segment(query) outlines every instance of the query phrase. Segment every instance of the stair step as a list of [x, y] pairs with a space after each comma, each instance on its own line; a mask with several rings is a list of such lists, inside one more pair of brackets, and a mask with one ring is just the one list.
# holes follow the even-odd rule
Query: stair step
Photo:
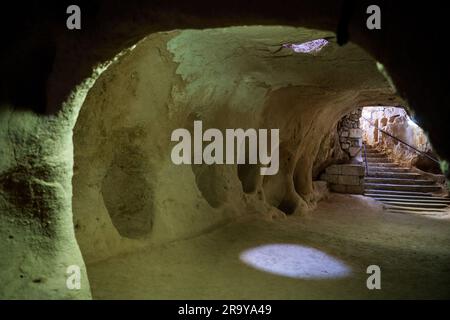
[[371, 174], [374, 172], [388, 172], [392, 173], [405, 172], [409, 172], [410, 170], [411, 169], [400, 167], [389, 167], [373, 166], [369, 166], [368, 170], [370, 175]]
[[450, 203], [450, 198], [433, 196], [427, 196], [409, 195], [389, 194], [377, 193], [374, 193], [370, 194], [365, 194], [366, 196], [371, 197], [378, 200], [390, 199], [399, 200], [405, 200], [436, 201], [441, 201], [446, 203]]
[[[435, 211], [431, 211], [431, 212], [426, 210], [418, 211], [403, 210], [399, 209], [389, 209], [385, 210], [391, 213], [406, 214], [431, 214], [436, 215], [436, 213]], [[447, 211], [442, 211], [445, 212]]]
[[372, 167], [398, 167], [398, 164], [394, 163], [384, 162], [367, 162], [369, 169]]
[[377, 151], [377, 150], [366, 145], [366, 165], [365, 190], [364, 195], [382, 203], [385, 210], [391, 212], [407, 214], [435, 214], [441, 212], [448, 212], [450, 204], [450, 198], [433, 195], [433, 192], [441, 191], [441, 186], [437, 185], [435, 181], [424, 178], [421, 174], [414, 172], [409, 168], [402, 167], [388, 158], [386, 154]]
[[367, 162], [393, 162], [393, 161], [386, 157], [376, 157], [368, 156], [365, 158], [363, 159], [367, 159]]
[[449, 210], [437, 208], [420, 208], [408, 206], [400, 205], [402, 206], [396, 205], [384, 205], [385, 209], [392, 210], [405, 210], [413, 212], [446, 212]]
[[440, 191], [442, 187], [435, 185], [407, 185], [395, 184], [373, 183], [365, 183], [365, 189], [368, 190], [385, 190], [406, 191], [431, 192]]
[[388, 158], [388, 156], [386, 154], [374, 152], [366, 152], [366, 156], [371, 158]]
[[394, 200], [382, 201], [378, 200], [384, 204], [389, 205], [405, 206], [417, 208], [447, 208], [449, 204], [443, 203], [428, 202], [410, 201], [396, 201]]
[[384, 198], [377, 198], [373, 197], [373, 199], [386, 204], [407, 205], [418, 207], [421, 207], [421, 204], [424, 204], [424, 207], [430, 206], [431, 207], [440, 207], [444, 208], [449, 206], [450, 202], [446, 201], [433, 200], [417, 199], [406, 199]]
[[368, 177], [388, 178], [403, 178], [416, 179], [420, 179], [422, 176], [420, 174], [411, 172], [392, 172], [378, 171], [370, 172], [370, 169], [369, 172]]
[[371, 183], [394, 184], [405, 185], [433, 185], [436, 183], [435, 182], [431, 180], [415, 179], [393, 178], [386, 178], [370, 177], [366, 177], [364, 182]]
[[[372, 152], [366, 152], [365, 155], [366, 157], [371, 158], [389, 158], [384, 154], [383, 154]], [[364, 153], [363, 154], [364, 156]]]
[[370, 163], [391, 163], [393, 162], [389, 159], [384, 157], [377, 158], [379, 157], [367, 157], [367, 162]]
[[432, 193], [424, 192], [405, 191], [385, 190], [369, 190], [365, 192], [366, 197], [367, 196], [379, 195], [406, 196], [415, 196], [432, 197], [433, 195]]

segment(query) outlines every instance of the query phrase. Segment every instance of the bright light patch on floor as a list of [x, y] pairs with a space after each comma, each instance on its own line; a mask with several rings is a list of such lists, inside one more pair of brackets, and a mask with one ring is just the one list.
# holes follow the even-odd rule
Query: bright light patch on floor
[[350, 275], [351, 269], [342, 262], [319, 250], [309, 247], [292, 244], [271, 244], [250, 249], [243, 252], [240, 257], [243, 262], [259, 270], [265, 271], [274, 274], [293, 278], [306, 279], [320, 279], [341, 278]]
[[318, 52], [329, 43], [327, 40], [323, 39], [316, 39], [318, 40], [314, 40], [298, 44], [285, 44], [282, 46], [289, 48], [298, 53], [314, 53]]

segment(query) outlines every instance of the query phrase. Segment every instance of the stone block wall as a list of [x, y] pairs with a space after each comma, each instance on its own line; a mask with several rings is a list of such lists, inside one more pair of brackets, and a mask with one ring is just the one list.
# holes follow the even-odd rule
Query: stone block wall
[[358, 155], [361, 149], [363, 132], [360, 128], [360, 118], [362, 114], [362, 108], [359, 108], [354, 111], [343, 117], [338, 124], [338, 132], [342, 150], [346, 152], [352, 158]]
[[325, 172], [321, 177], [322, 180], [327, 181], [330, 190], [336, 192], [341, 193], [362, 194], [364, 191], [364, 180], [365, 170], [364, 166], [356, 164], [344, 164], [340, 165], [333, 165], [327, 168]]

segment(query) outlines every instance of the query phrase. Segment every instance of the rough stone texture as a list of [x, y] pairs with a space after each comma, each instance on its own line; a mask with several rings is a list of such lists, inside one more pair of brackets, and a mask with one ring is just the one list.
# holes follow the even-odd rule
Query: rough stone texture
[[[0, 299], [17, 299], [24, 298], [33, 299], [56, 298], [73, 299], [90, 298], [90, 291], [83, 260], [74, 237], [71, 206], [72, 196], [71, 178], [73, 159], [71, 139], [73, 121], [69, 111], [61, 113], [59, 117], [47, 117], [39, 116], [29, 111], [18, 111], [11, 108], [1, 110], [0, 121], [0, 232], [2, 244], [0, 248]], [[82, 271], [82, 289], [71, 291], [66, 288], [66, 268], [71, 265], [79, 265]]]
[[[422, 45], [424, 42], [440, 44], [446, 29], [446, 12], [438, 6], [425, 6], [420, 3], [412, 3], [407, 6], [401, 3], [388, 0], [380, 0], [376, 2], [383, 10], [383, 24], [387, 27], [374, 31], [366, 28], [367, 7], [374, 3], [368, 0], [357, 1], [331, 0], [306, 1], [288, 0], [279, 5], [269, 1], [260, 1], [257, 5], [236, 0], [217, 0], [212, 8], [210, 1], [200, 0], [190, 4], [183, 0], [151, 1], [136, 0], [127, 2], [106, 0], [95, 0], [83, 2], [83, 31], [73, 32], [66, 29], [61, 15], [72, 2], [61, 0], [56, 3], [48, 2], [33, 2], [29, 10], [23, 10], [23, 4], [19, 2], [10, 3], [4, 8], [5, 15], [0, 21], [0, 30], [5, 43], [5, 50], [1, 51], [0, 67], [4, 75], [0, 80], [0, 100], [16, 107], [27, 107], [40, 112], [54, 113], [61, 109], [63, 101], [68, 98], [75, 87], [91, 75], [92, 68], [99, 63], [110, 60], [121, 51], [151, 33], [176, 29], [223, 27], [238, 25], [285, 25], [309, 27], [337, 32], [338, 43], [345, 44], [351, 41], [359, 45], [380, 62], [380, 69], [396, 87], [400, 95], [407, 100], [410, 109], [419, 115], [422, 127], [427, 131], [433, 144], [444, 159], [450, 159], [450, 143], [446, 138], [446, 126], [450, 111], [445, 106], [450, 94], [446, 87], [450, 76], [449, 65], [445, 50], [440, 50], [439, 46]], [[411, 23], [419, 18], [421, 23]], [[23, 73], [28, 75], [24, 80]]]
[[335, 184], [331, 184], [330, 186], [330, 190], [338, 193], [353, 194], [363, 194], [364, 192], [364, 186], [362, 181], [360, 184], [361, 185], [355, 185]]
[[364, 167], [360, 165], [349, 164], [346, 164], [342, 165], [333, 165], [327, 168], [326, 171], [327, 174], [342, 175], [350, 175], [350, 176], [354, 175], [359, 176], [363, 176], [365, 172], [365, 171]]
[[[72, 132], [79, 111], [87, 93], [98, 77], [107, 68], [106, 64], [93, 69], [92, 75], [75, 88], [68, 100], [64, 103], [63, 110], [54, 116], [43, 116], [30, 111], [19, 110], [9, 105], [2, 107], [0, 118], [0, 234], [3, 240], [0, 249], [0, 299], [91, 299], [91, 294], [85, 264], [76, 241], [72, 216], [72, 188], [73, 156]], [[81, 273], [81, 288], [77, 290], [69, 290], [66, 284], [68, 266], [79, 266]]]
[[[72, 129], [81, 102], [72, 99], [80, 88], [76, 88], [92, 75], [93, 66], [108, 60], [143, 37], [154, 32], [182, 28], [199, 28], [248, 24], [268, 24], [301, 25], [334, 30], [340, 21], [344, 21], [338, 35], [340, 42], [346, 42], [345, 36], [348, 29], [351, 40], [360, 45], [385, 65], [399, 93], [408, 100], [409, 105], [421, 118], [421, 126], [428, 131], [432, 142], [444, 159], [450, 159], [450, 143], [447, 138], [449, 111], [445, 106], [450, 94], [446, 87], [449, 82], [448, 61], [445, 50], [433, 50], [422, 42], [441, 43], [444, 19], [438, 17], [446, 12], [437, 7], [424, 8], [420, 3], [405, 5], [380, 1], [393, 11], [382, 19], [390, 27], [374, 33], [360, 26], [365, 24], [367, 1], [352, 2], [343, 10], [341, 1], [322, 2], [291, 1], [280, 7], [271, 3], [235, 2], [227, 0], [214, 3], [217, 15], [212, 15], [208, 4], [195, 5], [185, 1], [137, 2], [91, 1], [85, 16], [85, 30], [79, 33], [67, 32], [57, 13], [65, 10], [68, 4], [61, 1], [54, 10], [47, 4], [34, 5], [32, 10], [25, 10], [18, 4], [17, 16], [9, 13], [0, 22], [2, 31], [9, 32], [14, 24], [16, 33], [3, 36], [6, 49], [1, 52], [0, 67], [2, 71], [0, 98], [2, 110], [0, 132], [2, 147], [0, 172], [1, 232], [4, 242], [1, 254], [0, 282], [10, 288], [1, 292], [2, 297], [89, 297], [89, 287], [83, 284], [81, 292], [68, 292], [64, 288], [64, 274], [60, 272], [69, 263], [83, 264], [73, 234], [71, 221]], [[346, 54], [329, 60], [327, 78], [315, 83], [311, 78], [319, 79], [323, 66], [315, 70], [309, 62], [303, 65], [303, 73], [296, 73], [302, 88], [309, 88], [305, 96], [313, 100], [310, 109], [304, 106], [294, 116], [282, 107], [279, 96], [289, 101], [302, 95], [296, 88], [283, 87], [271, 92], [267, 99], [273, 99], [273, 103], [265, 102], [268, 110], [282, 110], [293, 123], [299, 121], [287, 135], [293, 141], [282, 146], [286, 161], [283, 165], [283, 176], [265, 184], [270, 203], [274, 203], [287, 212], [294, 212], [300, 202], [293, 191], [307, 199], [312, 187], [310, 168], [314, 168], [314, 157], [306, 156], [316, 145], [319, 153], [323, 143], [313, 137], [320, 134], [311, 128], [312, 119], [318, 118], [318, 131], [326, 135], [330, 120], [350, 111], [350, 106], [377, 104], [395, 104], [392, 96], [378, 96], [378, 89], [386, 85], [374, 71], [372, 58], [348, 55], [348, 50], [362, 51], [348, 44], [343, 48]], [[217, 189], [202, 187], [207, 202], [217, 207]], [[420, 24], [410, 23], [411, 16], [418, 13], [425, 17]], [[122, 175], [116, 164], [108, 177], [113, 180]], [[204, 181], [206, 168], [197, 170], [198, 181]], [[108, 207], [117, 212], [118, 204], [106, 200]], [[48, 116], [38, 115], [18, 108], [52, 114]], [[271, 49], [274, 38], [263, 36], [259, 39], [269, 39]], [[114, 163], [119, 165], [123, 160], [119, 154]], [[290, 62], [284, 70], [296, 70]], [[281, 187], [293, 176], [294, 183]], [[44, 279], [34, 278], [33, 274], [46, 275]], [[156, 229], [156, 220], [146, 225]], [[8, 235], [16, 236], [20, 241], [12, 241]], [[332, 92], [337, 83], [341, 92]], [[182, 79], [194, 83], [196, 77]], [[299, 145], [299, 140], [314, 142]], [[51, 223], [42, 227], [48, 216]], [[242, 79], [240, 83], [244, 89], [247, 83]], [[240, 48], [246, 48], [246, 41], [241, 43]], [[147, 179], [140, 182], [145, 185], [150, 183]], [[331, 89], [327, 96], [322, 93]]]
[[400, 107], [365, 107], [363, 113], [363, 117], [369, 121], [362, 120], [362, 127], [364, 130], [364, 139], [369, 144], [375, 146], [381, 151], [385, 152], [389, 157], [405, 166], [414, 166], [422, 170], [434, 173], [441, 173], [439, 164], [433, 161], [376, 129], [374, 126], [376, 126], [410, 145], [434, 158], [438, 158], [433, 149], [425, 132], [416, 124], [412, 121], [405, 110]]
[[[317, 209], [308, 217], [290, 217], [275, 223], [261, 219], [248, 219], [186, 241], [177, 241], [163, 246], [151, 248], [96, 264], [89, 268], [94, 297], [98, 299], [222, 299], [402, 299], [450, 299], [448, 269], [450, 258], [450, 226], [448, 222], [448, 213], [438, 220], [414, 214], [393, 214], [385, 211], [379, 202], [369, 198], [356, 195], [346, 195], [333, 193], [327, 200], [319, 202]], [[293, 279], [268, 272], [267, 266], [282, 264], [281, 272], [299, 268], [291, 261], [297, 261], [292, 254], [283, 254], [283, 245], [297, 245], [315, 247], [337, 258], [352, 269], [351, 276], [345, 278], [311, 279], [309, 273], [306, 279]], [[272, 253], [258, 255], [264, 261], [264, 271], [237, 260], [245, 251], [274, 244], [281, 245]], [[367, 264], [382, 261], [382, 290], [367, 290]], [[327, 265], [322, 258], [316, 262], [314, 270], [323, 270]], [[125, 268], [134, 272], [127, 272], [118, 277], [116, 272]], [[306, 254], [296, 259], [304, 261], [310, 257]], [[326, 275], [333, 275], [333, 269], [329, 268]]]
[[[274, 43], [305, 41], [330, 35], [327, 33], [293, 28], [271, 27], [243, 27], [226, 29], [175, 32], [155, 34], [140, 42], [134, 49], [124, 53], [102, 74], [88, 95], [74, 130], [75, 155], [72, 199], [72, 130], [85, 95], [100, 71], [76, 90], [64, 106], [64, 111], [52, 116], [40, 116], [30, 112], [4, 111], [2, 130], [1, 201], [2, 236], [13, 235], [16, 239], [5, 239], [0, 281], [9, 285], [1, 293], [2, 297], [89, 298], [89, 287], [84, 273], [82, 291], [69, 291], [65, 286], [65, 268], [73, 263], [84, 267], [73, 233], [74, 227], [85, 261], [92, 262], [147, 245], [190, 237], [210, 230], [244, 214], [262, 214], [270, 217], [306, 212], [314, 207], [318, 198], [312, 183], [313, 170], [335, 156], [326, 146], [334, 143], [337, 121], [355, 106], [396, 99], [388, 83], [376, 69], [374, 60], [357, 46], [349, 45], [341, 48], [332, 43], [316, 55], [297, 54], [287, 49], [275, 53]], [[219, 166], [175, 166], [170, 161], [170, 134], [173, 129], [181, 127], [191, 128], [194, 119], [202, 119], [205, 127], [226, 128], [281, 128], [280, 171], [278, 175], [261, 178], [253, 167]], [[146, 192], [131, 192], [130, 188], [144, 188]], [[75, 220], [72, 224], [72, 201]], [[30, 193], [13, 193], [19, 189]], [[23, 218], [29, 227], [24, 228]]]
[[327, 168], [325, 172], [321, 177], [321, 179], [327, 182], [331, 191], [342, 193], [362, 194], [364, 191], [364, 182], [365, 170], [364, 166], [360, 165], [352, 164], [343, 164], [339, 165], [332, 165]]
[[[314, 208], [319, 197], [313, 186], [313, 168], [335, 160], [339, 152], [330, 153], [329, 145], [335, 142], [336, 120], [349, 111], [350, 106], [394, 97], [389, 85], [377, 71], [374, 62], [355, 46], [340, 48], [332, 43], [316, 55], [297, 54], [287, 49], [274, 54], [270, 43], [295, 40], [300, 41], [323, 37], [328, 33], [295, 28], [271, 27], [238, 27], [226, 29], [162, 33], [149, 36], [104, 73], [91, 90], [81, 111], [74, 133], [75, 160], [74, 185], [74, 216], [77, 238], [86, 261], [90, 263], [146, 245], [195, 236], [247, 213], [272, 215], [274, 209], [289, 214], [302, 214]], [[280, 128], [280, 172], [275, 176], [260, 177], [257, 165], [234, 166], [226, 165], [175, 166], [170, 159], [170, 133], [177, 128], [192, 128], [194, 120], [203, 120], [203, 128]], [[366, 70], [366, 75], [343, 68], [336, 74], [336, 63], [344, 65], [359, 60], [357, 70]], [[146, 193], [129, 193], [131, 184]], [[343, 83], [340, 78], [354, 79]]]
[[340, 144], [339, 137], [336, 126], [329, 133], [325, 135], [324, 139], [321, 141], [317, 156], [313, 165], [312, 172], [312, 179], [314, 180], [318, 179], [321, 173], [323, 173], [326, 168], [332, 164], [339, 163], [346, 163], [349, 161], [349, 157], [347, 153], [343, 151]]
[[362, 145], [362, 131], [360, 128], [360, 119], [362, 112], [362, 108], [359, 107], [343, 117], [339, 122], [337, 127], [339, 138], [341, 144], [341, 148], [347, 153], [350, 158], [354, 158], [360, 153]]

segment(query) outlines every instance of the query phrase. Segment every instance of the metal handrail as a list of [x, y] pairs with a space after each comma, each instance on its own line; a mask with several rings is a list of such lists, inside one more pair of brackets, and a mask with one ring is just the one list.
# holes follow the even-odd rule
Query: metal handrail
[[362, 145], [363, 145], [364, 156], [365, 162], [366, 172], [366, 176], [370, 175], [369, 174], [369, 170], [367, 160], [366, 146], [364, 141]]
[[373, 127], [375, 128], [379, 131], [396, 140], [412, 149], [417, 152], [423, 155], [433, 161], [439, 164], [440, 163], [439, 160], [436, 159], [432, 157], [426, 153], [410, 145], [402, 140], [383, 130], [371, 123], [372, 122], [364, 117], [361, 117], [365, 120]]

